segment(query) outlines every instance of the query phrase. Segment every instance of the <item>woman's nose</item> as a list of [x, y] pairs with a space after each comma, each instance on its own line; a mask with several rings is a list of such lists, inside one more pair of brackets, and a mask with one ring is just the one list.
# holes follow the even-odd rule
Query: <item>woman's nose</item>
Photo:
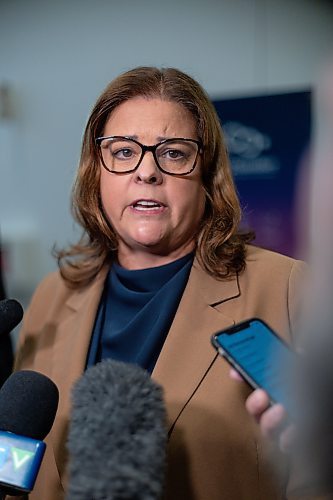
[[152, 152], [150, 151], [146, 151], [144, 156], [138, 168], [134, 173], [136, 182], [143, 182], [151, 184], [161, 184], [163, 181], [163, 173], [159, 170]]

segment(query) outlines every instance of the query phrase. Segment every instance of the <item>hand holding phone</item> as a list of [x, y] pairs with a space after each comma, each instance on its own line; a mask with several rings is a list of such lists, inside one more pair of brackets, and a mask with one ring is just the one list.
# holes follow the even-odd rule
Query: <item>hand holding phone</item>
[[246, 381], [254, 388], [263, 388], [269, 396], [271, 403], [282, 403], [290, 416], [294, 415], [294, 398], [292, 392], [292, 382], [291, 371], [295, 363], [296, 355], [280, 337], [263, 321], [257, 318], [253, 318], [216, 333], [212, 337], [212, 344], [217, 350]]

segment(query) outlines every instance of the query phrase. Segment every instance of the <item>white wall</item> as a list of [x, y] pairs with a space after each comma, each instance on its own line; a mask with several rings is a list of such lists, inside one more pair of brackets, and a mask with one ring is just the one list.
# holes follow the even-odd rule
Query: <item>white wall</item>
[[3, 239], [10, 254], [7, 259], [7, 289], [16, 296], [28, 296], [36, 283], [47, 272], [56, 267], [49, 250], [56, 241], [61, 246], [76, 239], [69, 209], [69, 194], [79, 155], [82, 132], [91, 107], [106, 84], [119, 73], [136, 65], [176, 66], [189, 73], [202, 83], [212, 97], [310, 87], [315, 80], [320, 63], [333, 45], [333, 6], [327, 1], [313, 0], [107, 0], [0, 0], [0, 83], [8, 82], [11, 88], [13, 117], [0, 120], [0, 225]]

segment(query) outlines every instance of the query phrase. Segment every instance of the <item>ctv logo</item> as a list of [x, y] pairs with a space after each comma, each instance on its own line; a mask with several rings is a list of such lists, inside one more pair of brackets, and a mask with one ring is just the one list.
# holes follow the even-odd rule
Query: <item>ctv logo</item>
[[23, 466], [34, 456], [34, 452], [29, 451], [19, 448], [13, 446], [9, 446], [1, 445], [0, 448], [0, 469], [4, 467], [10, 457], [12, 458], [12, 462], [15, 470], [19, 470]]

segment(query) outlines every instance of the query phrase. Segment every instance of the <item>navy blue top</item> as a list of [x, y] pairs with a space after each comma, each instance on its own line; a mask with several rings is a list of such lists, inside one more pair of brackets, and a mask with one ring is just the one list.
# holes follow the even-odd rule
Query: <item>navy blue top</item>
[[188, 279], [194, 256], [193, 252], [171, 263], [157, 267], [137, 270], [127, 270], [117, 264], [113, 264], [106, 278], [104, 289], [97, 313], [87, 362], [88, 367], [106, 358], [110, 358], [140, 365], [151, 373], [154, 367], [174, 317]]

